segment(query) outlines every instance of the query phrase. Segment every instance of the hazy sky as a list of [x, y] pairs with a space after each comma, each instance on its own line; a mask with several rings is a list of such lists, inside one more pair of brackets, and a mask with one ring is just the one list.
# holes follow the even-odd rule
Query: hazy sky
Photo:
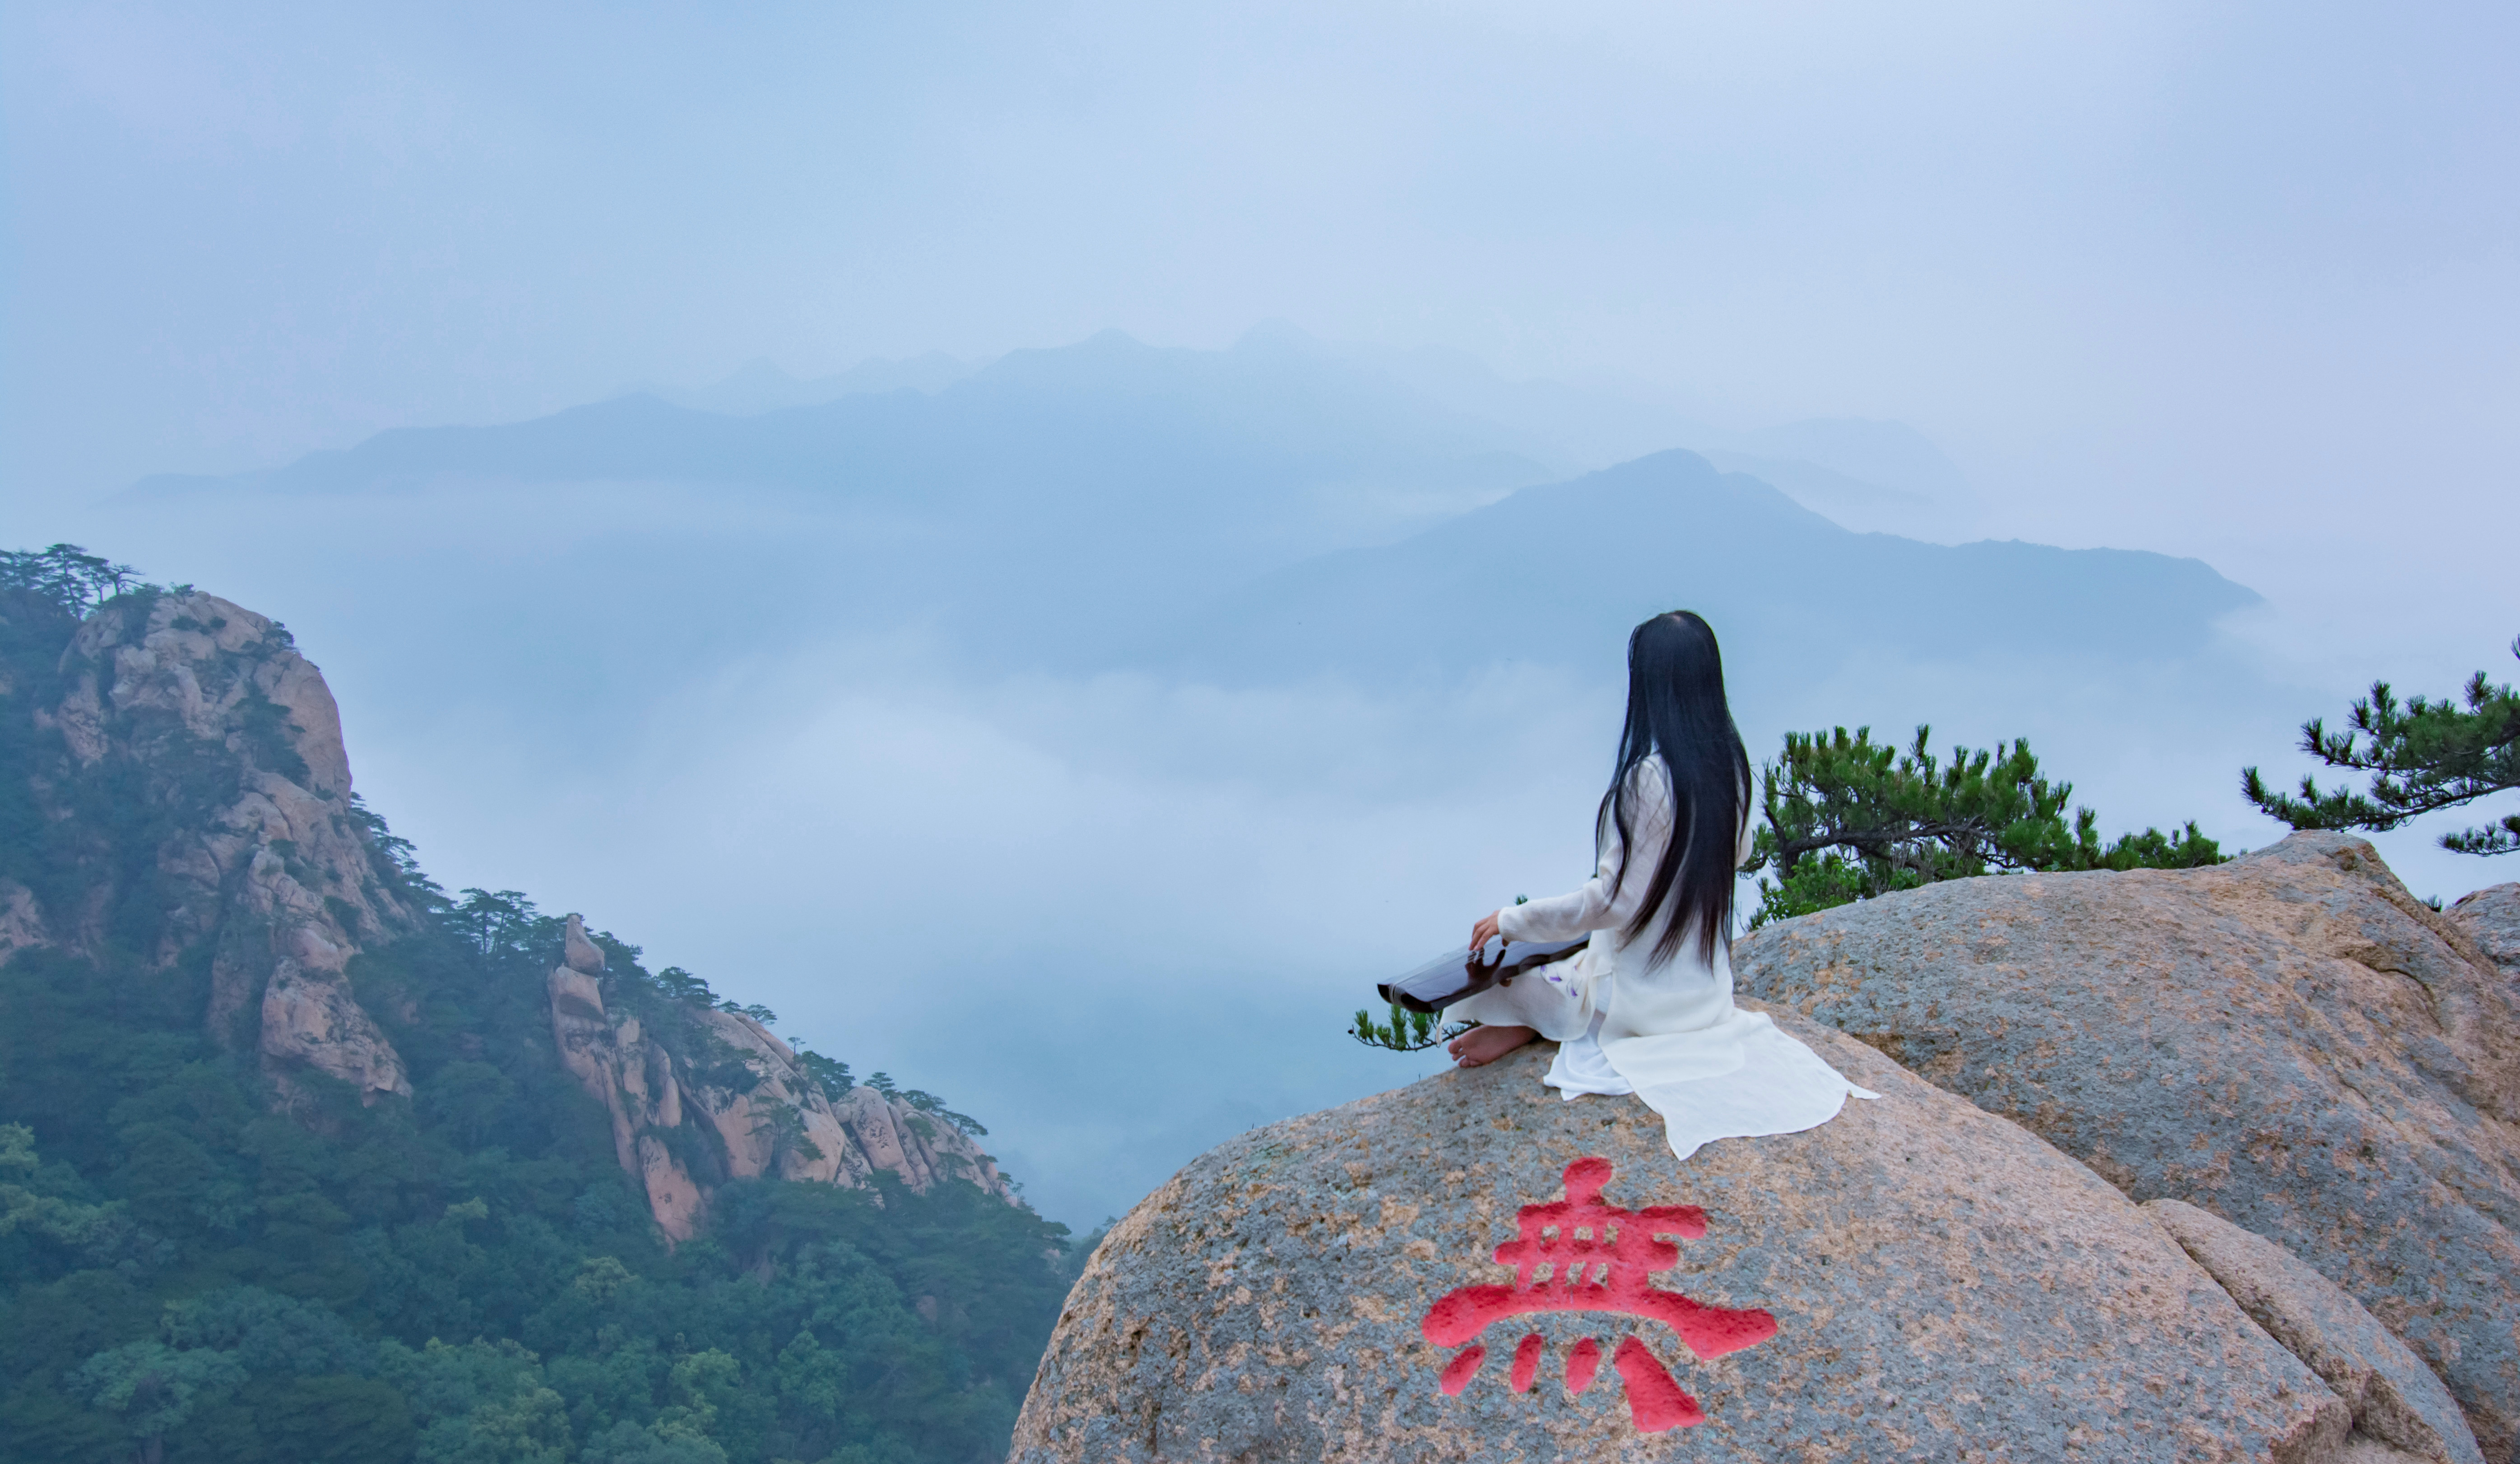
[[2164, 4], [1164, 4], [179, 6], [16, 1], [0, 12], [7, 135], [6, 471], [12, 498], [97, 488], [154, 470], [261, 466], [393, 424], [523, 418], [641, 380], [704, 381], [759, 355], [803, 373], [933, 348], [976, 356], [1120, 328], [1160, 343], [1216, 345], [1272, 317], [1332, 338], [1463, 347], [1511, 374], [1635, 379], [1740, 425], [1814, 414], [1904, 418], [1937, 438], [2042, 537], [2087, 543], [2129, 536], [2131, 510], [2158, 548], [2208, 550], [2266, 534], [2322, 555], [2336, 515], [2367, 513], [2383, 555], [2422, 554], [2439, 517], [2483, 514], [2507, 534], [2520, 360], [2520, 13], [2504, 5]]
[[[1272, 728], [1323, 759], [1416, 747], [1456, 709], [1252, 699], [1132, 682], [944, 685], [917, 655], [841, 643], [758, 657], [607, 707], [633, 750], [598, 759], [521, 726], [531, 672], [485, 637], [477, 699], [432, 707], [399, 660], [465, 576], [527, 575], [547, 549], [600, 566], [597, 536], [565, 503], [448, 519], [434, 507], [196, 506], [199, 517], [100, 501], [143, 473], [263, 468], [391, 426], [521, 420], [647, 381], [698, 386], [763, 356], [801, 376], [937, 349], [973, 360], [1120, 329], [1156, 344], [1217, 347], [1271, 320], [1339, 342], [1463, 349], [1508, 374], [1617, 388], [1733, 429], [1832, 415], [1912, 422], [1967, 470], [1991, 535], [2197, 555], [2272, 602], [2233, 630], [2297, 688], [2201, 753], [2186, 732], [2105, 762], [2111, 719], [2191, 689], [2104, 686], [1988, 722], [2070, 749], [2113, 821], [2236, 814], [2229, 770], [2380, 672], [2434, 689], [2501, 655], [2520, 619], [2511, 552], [2520, 529], [2520, 11], [2506, 5], [1338, 4], [170, 6], [10, 0], [0, 16], [0, 545], [72, 539], [287, 619], [341, 690], [360, 780], [448, 883], [516, 883], [792, 1015], [790, 1028], [979, 1111], [1056, 1215], [1090, 1221], [1139, 1178], [1066, 1182], [1150, 1142], [1154, 1174], [1237, 1126], [1387, 1080], [1391, 1063], [1309, 1049], [1281, 1087], [1185, 1100], [1179, 1132], [1153, 1139], [1078, 1004], [1038, 996], [1045, 940], [1149, 1032], [1137, 1055], [1189, 1084], [1227, 1024], [1310, 1033], [1354, 978], [1321, 971], [1279, 1011], [1217, 1011], [1182, 971], [1303, 963], [1312, 939], [1370, 931], [1376, 959], [1410, 956], [1473, 913], [1463, 891], [1579, 863], [1598, 719], [1567, 713], [1447, 788], [1350, 798], [1299, 776], [1175, 767], [1181, 748]], [[927, 888], [970, 767], [1017, 769], [1027, 792], [976, 865], [1019, 893], [994, 926]], [[1064, 922], [1148, 870], [1140, 843], [1189, 816], [1237, 880], [1167, 866], [1145, 941]], [[2426, 853], [2412, 832], [2383, 842], [2440, 894], [2520, 872]], [[963, 1050], [956, 989], [1011, 1014]], [[1074, 1124], [1026, 1136], [1047, 1090]], [[1889, 669], [1846, 699], [1888, 705]]]

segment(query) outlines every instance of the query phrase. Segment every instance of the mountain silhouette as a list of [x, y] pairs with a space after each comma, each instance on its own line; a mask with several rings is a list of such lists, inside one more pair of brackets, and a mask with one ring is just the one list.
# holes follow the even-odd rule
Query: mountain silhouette
[[2199, 649], [2219, 616], [2260, 600], [2202, 562], [2143, 552], [1992, 542], [1946, 546], [1846, 530], [1752, 476], [1718, 471], [1704, 457], [1676, 449], [1558, 484], [1528, 488], [1393, 545], [1324, 555], [1241, 585], [1149, 656], [1192, 674], [1232, 680], [1274, 679], [1335, 671], [1372, 680], [1513, 661], [1615, 667], [1626, 628], [1660, 609], [1693, 607], [1715, 621], [1736, 662], [1781, 665], [1802, 676], [1868, 652], [1952, 659], [1988, 653], [2167, 657]]

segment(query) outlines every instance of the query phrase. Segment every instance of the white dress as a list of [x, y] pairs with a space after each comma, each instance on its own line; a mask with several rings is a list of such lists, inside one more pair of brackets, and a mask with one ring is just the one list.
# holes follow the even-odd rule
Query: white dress
[[[1634, 853], [1620, 881], [1621, 841], [1614, 823], [1602, 831], [1596, 876], [1572, 893], [1502, 909], [1499, 927], [1509, 941], [1551, 942], [1592, 937], [1582, 953], [1451, 1006], [1446, 1020], [1527, 1026], [1561, 1045], [1544, 1082], [1571, 1100], [1586, 1094], [1636, 1094], [1664, 1118], [1671, 1149], [1683, 1160], [1714, 1138], [1800, 1132], [1837, 1115], [1847, 1096], [1878, 1097], [1851, 1084], [1806, 1045], [1777, 1028], [1768, 1016], [1736, 1007], [1728, 950], [1720, 943], [1710, 964], [1690, 940], [1659, 967], [1649, 962], [1668, 916], [1659, 916], [1633, 940], [1624, 938], [1672, 833], [1673, 807], [1668, 771], [1657, 754], [1630, 774]], [[1746, 816], [1734, 851], [1736, 868], [1752, 852]]]

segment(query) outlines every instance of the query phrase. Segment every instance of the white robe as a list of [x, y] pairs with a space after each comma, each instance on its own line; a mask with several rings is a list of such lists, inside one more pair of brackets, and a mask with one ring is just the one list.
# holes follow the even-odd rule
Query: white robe
[[[1571, 1100], [1585, 1094], [1637, 1094], [1664, 1118], [1671, 1149], [1683, 1160], [1714, 1138], [1788, 1133], [1817, 1127], [1838, 1114], [1848, 1094], [1872, 1099], [1765, 1015], [1736, 1007], [1728, 950], [1720, 943], [1710, 963], [1689, 940], [1663, 965], [1649, 963], [1668, 912], [1631, 940], [1624, 937], [1672, 835], [1673, 807], [1668, 771], [1657, 754], [1630, 774], [1634, 850], [1621, 880], [1621, 839], [1614, 824], [1602, 830], [1596, 876], [1572, 893], [1502, 909], [1498, 924], [1509, 941], [1553, 942], [1591, 935], [1583, 952], [1448, 1008], [1447, 1020], [1528, 1026], [1561, 1045], [1544, 1082]], [[1751, 831], [1746, 816], [1732, 851], [1734, 867], [1750, 858]]]

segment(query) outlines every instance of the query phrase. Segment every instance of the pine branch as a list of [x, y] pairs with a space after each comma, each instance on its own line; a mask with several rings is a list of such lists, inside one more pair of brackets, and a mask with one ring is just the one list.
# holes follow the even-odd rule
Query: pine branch
[[2444, 835], [2440, 842], [2443, 847], [2453, 852], [2481, 855], [2492, 855], [2520, 852], [2520, 814], [2506, 817], [2497, 824], [2463, 830]]
[[[2375, 682], [2367, 696], [2351, 704], [2348, 730], [2332, 732], [2316, 717], [2303, 725], [2301, 748], [2329, 767], [2371, 775], [2367, 792], [2339, 787], [2322, 792], [2309, 776], [2302, 779], [2298, 796], [2272, 791], [2254, 767], [2243, 770], [2242, 792], [2256, 807], [2295, 828], [2389, 830], [2430, 813], [2452, 808], [2520, 786], [2520, 696], [2510, 686], [2495, 687], [2481, 670], [2464, 685], [2458, 699], [2415, 696], [2401, 704], [2387, 682]], [[2443, 836], [2442, 846], [2456, 852], [2497, 855], [2520, 848], [2520, 824], [2509, 819]]]
[[1392, 1003], [1386, 1021], [1376, 1022], [1367, 1009], [1358, 1009], [1348, 1035], [1362, 1044], [1401, 1052], [1414, 1052], [1448, 1043], [1480, 1024], [1474, 1022], [1449, 1025], [1438, 1028], [1433, 1013], [1411, 1012], [1397, 1003]]

